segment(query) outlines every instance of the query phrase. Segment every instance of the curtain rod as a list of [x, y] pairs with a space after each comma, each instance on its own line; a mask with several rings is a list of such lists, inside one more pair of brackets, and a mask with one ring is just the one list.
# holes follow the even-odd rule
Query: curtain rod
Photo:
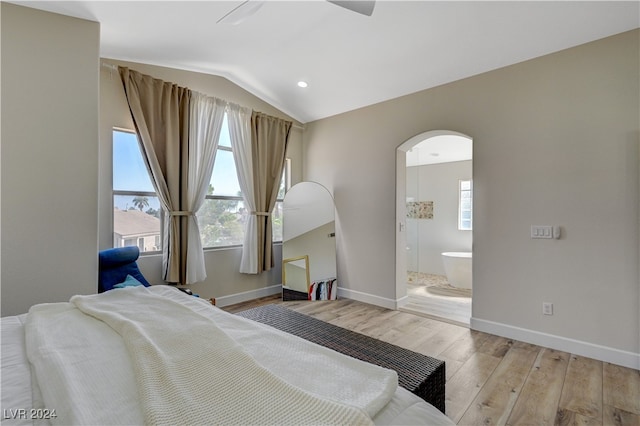
[[[103, 62], [102, 61], [101, 66], [107, 69], [112, 72], [114, 71], [118, 72], [118, 66], [113, 64]], [[292, 126], [295, 129], [302, 130], [306, 129], [304, 125], [301, 126], [294, 123]], [[229, 101], [224, 100], [227, 102]]]
[[118, 69], [119, 68], [115, 65], [106, 63], [102, 62], [104, 63], [101, 63], [101, 66], [108, 69], [112, 71], [117, 71]]

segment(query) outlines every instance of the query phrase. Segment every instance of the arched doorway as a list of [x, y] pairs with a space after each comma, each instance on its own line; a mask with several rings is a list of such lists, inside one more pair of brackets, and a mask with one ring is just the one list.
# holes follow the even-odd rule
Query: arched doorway
[[[468, 326], [471, 317], [472, 213], [472, 164], [473, 159], [472, 138], [459, 132], [444, 130], [423, 132], [406, 141], [397, 148], [396, 205], [396, 298], [400, 309]], [[445, 253], [455, 253], [456, 258], [452, 260], [441, 255]]]

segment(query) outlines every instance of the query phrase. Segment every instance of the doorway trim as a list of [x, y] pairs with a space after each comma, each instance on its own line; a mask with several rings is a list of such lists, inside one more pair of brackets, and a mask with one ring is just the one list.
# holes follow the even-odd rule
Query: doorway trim
[[407, 290], [407, 257], [406, 248], [407, 244], [406, 229], [406, 156], [408, 151], [418, 144], [427, 139], [439, 136], [458, 136], [474, 140], [471, 136], [459, 132], [448, 130], [434, 130], [421, 133], [412, 137], [399, 145], [396, 150], [396, 249], [395, 276], [396, 310], [403, 307], [408, 303]]

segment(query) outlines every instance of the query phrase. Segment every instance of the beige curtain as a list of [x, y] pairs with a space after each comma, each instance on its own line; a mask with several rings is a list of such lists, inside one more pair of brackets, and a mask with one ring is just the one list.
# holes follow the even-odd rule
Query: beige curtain
[[289, 136], [292, 125], [292, 121], [287, 121], [258, 112], [253, 111], [251, 119], [251, 133], [253, 168], [254, 205], [256, 209], [250, 213], [256, 216], [256, 229], [258, 272], [270, 270], [274, 265], [273, 253], [271, 213], [274, 209], [284, 165]]
[[189, 105], [191, 93], [189, 89], [159, 80], [124, 67], [118, 67], [139, 140], [141, 150], [165, 215], [163, 245], [163, 279], [168, 282], [182, 284], [186, 283], [186, 267], [188, 224], [188, 217], [196, 212], [186, 211], [188, 170]]

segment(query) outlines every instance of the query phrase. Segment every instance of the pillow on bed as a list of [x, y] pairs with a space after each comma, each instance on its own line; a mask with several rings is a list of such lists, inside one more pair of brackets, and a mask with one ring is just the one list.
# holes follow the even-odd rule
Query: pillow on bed
[[139, 286], [143, 285], [142, 283], [132, 276], [128, 274], [124, 282], [114, 285], [113, 288], [121, 288]]

